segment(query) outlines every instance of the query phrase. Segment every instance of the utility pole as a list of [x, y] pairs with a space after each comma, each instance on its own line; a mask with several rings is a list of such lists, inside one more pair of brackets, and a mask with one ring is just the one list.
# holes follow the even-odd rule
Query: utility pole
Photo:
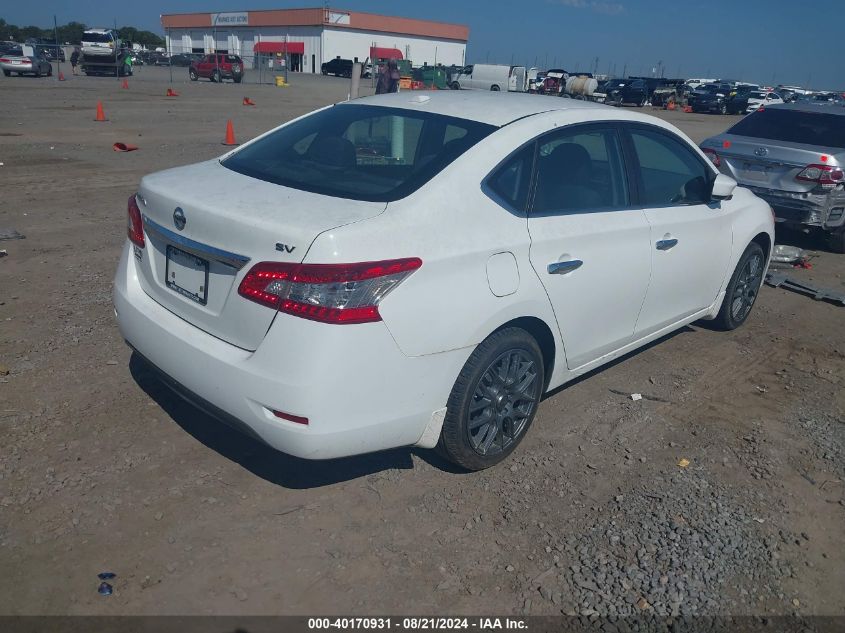
[[61, 73], [61, 57], [59, 53], [59, 44], [56, 15], [54, 13], [54, 37], [56, 45], [55, 53], [57, 65], [56, 81], [58, 81], [58, 78]]

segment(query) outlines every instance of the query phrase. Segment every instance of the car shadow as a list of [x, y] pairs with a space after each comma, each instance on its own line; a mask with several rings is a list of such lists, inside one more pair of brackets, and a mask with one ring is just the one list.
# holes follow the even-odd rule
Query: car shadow
[[597, 374], [610, 369], [671, 339], [683, 334], [692, 333], [696, 333], [696, 328], [709, 329], [714, 329], [707, 325], [711, 322], [705, 321], [697, 321], [692, 325], [688, 325], [663, 336], [643, 346], [629, 352], [580, 376], [575, 379], [560, 386], [548, 392], [542, 397], [541, 402], [553, 397], [569, 388], [573, 387], [589, 379]]
[[175, 423], [196, 440], [265, 481], [290, 489], [311, 489], [352, 480], [392, 469], [408, 470], [414, 468], [413, 454], [435, 468], [454, 474], [461, 474], [466, 472], [440, 457], [435, 451], [407, 447], [346, 458], [316, 461], [297, 458], [278, 451], [224, 422], [183, 398], [169, 387], [140, 355], [133, 351], [129, 364], [130, 374], [138, 386], [168, 414]]
[[806, 250], [834, 253], [821, 231], [814, 231], [806, 232], [799, 229], [790, 228], [782, 225], [776, 225], [775, 243], [778, 245], [785, 245], [794, 246]]

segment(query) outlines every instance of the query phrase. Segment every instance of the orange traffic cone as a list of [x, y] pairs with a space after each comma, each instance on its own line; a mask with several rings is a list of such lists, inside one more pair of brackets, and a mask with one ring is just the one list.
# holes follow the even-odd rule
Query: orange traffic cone
[[101, 102], [98, 100], [97, 104], [95, 121], [100, 122], [108, 121], [105, 117], [104, 110]]
[[122, 85], [122, 89], [127, 89], [129, 88], [128, 81], [127, 79], [124, 79]]
[[171, 88], [168, 88], [166, 94], [167, 97], [177, 97], [180, 95]]
[[683, 107], [683, 112], [686, 113], [692, 113], [693, 111], [692, 107], [688, 105]]
[[246, 106], [255, 106], [256, 104], [248, 97], [244, 97], [243, 101], [243, 105]]
[[226, 133], [225, 140], [223, 144], [229, 146], [233, 146], [238, 144], [235, 139], [232, 122], [231, 119], [227, 121]]
[[124, 152], [129, 152], [134, 151], [139, 149], [138, 146], [127, 144], [120, 142], [116, 142], [113, 146], [113, 151]]
[[63, 72], [60, 71], [58, 75], [58, 80], [61, 81], [65, 81], [65, 76], [64, 78]]

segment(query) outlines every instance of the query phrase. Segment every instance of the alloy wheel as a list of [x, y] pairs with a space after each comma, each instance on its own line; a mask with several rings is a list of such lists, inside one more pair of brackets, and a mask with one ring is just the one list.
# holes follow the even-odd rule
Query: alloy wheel
[[756, 253], [747, 260], [736, 283], [731, 299], [731, 316], [736, 322], [741, 322], [746, 318], [752, 307], [759, 291], [763, 273], [763, 259], [760, 254]]
[[486, 456], [498, 454], [508, 449], [523, 433], [538, 403], [540, 392], [537, 367], [534, 360], [523, 350], [511, 349], [498, 356], [488, 367], [478, 382], [468, 409], [467, 430], [471, 447], [479, 454]]

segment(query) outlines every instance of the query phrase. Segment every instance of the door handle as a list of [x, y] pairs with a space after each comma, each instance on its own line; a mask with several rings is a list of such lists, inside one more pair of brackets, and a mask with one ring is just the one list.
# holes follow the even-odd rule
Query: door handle
[[547, 269], [549, 274], [565, 274], [581, 267], [584, 261], [575, 259], [577, 260], [562, 261], [552, 263], [548, 265]]
[[656, 242], [656, 249], [662, 251], [666, 251], [672, 248], [678, 244], [678, 240], [674, 238], [669, 239], [663, 239]]

